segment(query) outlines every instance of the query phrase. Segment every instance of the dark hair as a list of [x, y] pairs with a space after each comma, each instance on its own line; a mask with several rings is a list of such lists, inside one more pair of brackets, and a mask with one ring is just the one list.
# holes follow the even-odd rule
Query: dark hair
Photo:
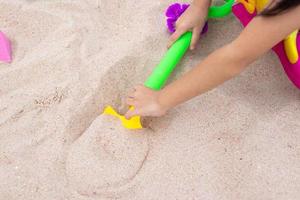
[[261, 15], [264, 16], [274, 16], [284, 12], [290, 9], [299, 5], [300, 5], [300, 0], [279, 0], [278, 2], [275, 0], [266, 8], [266, 9], [261, 12]]

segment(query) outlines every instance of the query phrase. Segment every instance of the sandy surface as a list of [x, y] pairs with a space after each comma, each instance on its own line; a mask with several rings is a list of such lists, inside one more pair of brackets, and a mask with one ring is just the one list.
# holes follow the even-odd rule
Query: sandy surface
[[[255, 63], [242, 75], [214, 90], [172, 110], [166, 117], [150, 120], [150, 129], [134, 132], [124, 130], [117, 119], [101, 115], [104, 106], [110, 104], [119, 109], [124, 110], [124, 96], [132, 86], [143, 81], [165, 52], [168, 35], [164, 25], [164, 10], [171, 1], [161, 0], [80, 0], [76, 1], [66, 0], [0, 0], [0, 28], [13, 40], [13, 64], [0, 64], [0, 200], [57, 200], [61, 199], [80, 200], [106, 200], [111, 199], [132, 200], [185, 199], [226, 200], [281, 199], [297, 200], [300, 194], [300, 93], [287, 79], [275, 55], [269, 53]], [[197, 52], [187, 54], [172, 79], [178, 77], [217, 48], [233, 40], [243, 28], [234, 17], [230, 16], [224, 20], [211, 20], [208, 34], [202, 38]]]

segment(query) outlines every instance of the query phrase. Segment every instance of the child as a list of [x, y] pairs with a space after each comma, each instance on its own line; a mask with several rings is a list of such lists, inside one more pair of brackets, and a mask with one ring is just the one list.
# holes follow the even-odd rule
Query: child
[[[239, 37], [232, 42], [210, 54], [206, 59], [180, 78], [159, 91], [155, 91], [140, 85], [135, 87], [135, 91], [127, 97], [127, 104], [134, 106], [136, 108], [127, 112], [124, 116], [128, 119], [135, 115], [146, 116], [162, 116], [170, 109], [177, 105], [214, 88], [226, 81], [236, 76], [259, 57], [265, 53], [279, 42], [285, 38], [291, 33], [300, 28], [300, 0], [274, 0], [269, 2], [266, 0], [240, 0], [248, 10], [255, 9], [259, 12], [257, 17], [252, 20], [239, 36]], [[191, 50], [195, 49], [196, 44], [199, 39], [200, 33], [205, 22], [208, 10], [212, 0], [194, 0], [190, 6], [178, 20], [176, 23], [176, 31], [170, 38], [170, 45], [178, 39], [184, 32], [191, 30], [193, 31], [192, 41], [190, 47]]]

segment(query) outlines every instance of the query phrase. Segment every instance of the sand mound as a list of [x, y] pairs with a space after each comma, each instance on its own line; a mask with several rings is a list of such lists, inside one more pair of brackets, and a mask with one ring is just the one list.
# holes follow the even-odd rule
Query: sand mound
[[66, 170], [68, 179], [70, 184], [78, 193], [92, 195], [114, 190], [116, 190], [132, 181], [142, 168], [149, 152], [148, 139], [145, 131], [140, 131], [134, 132], [125, 130], [121, 125], [118, 120], [110, 116], [101, 115], [97, 119], [93, 121], [92, 125], [86, 130], [78, 140], [71, 145], [66, 164]]

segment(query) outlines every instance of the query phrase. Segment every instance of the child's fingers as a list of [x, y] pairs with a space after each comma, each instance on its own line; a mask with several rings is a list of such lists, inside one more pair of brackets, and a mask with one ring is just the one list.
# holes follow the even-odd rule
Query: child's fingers
[[136, 86], [135, 86], [133, 91], [130, 93], [128, 97], [133, 98], [138, 98], [136, 97], [141, 96], [141, 93], [142, 95], [144, 90], [145, 92], [145, 87], [142, 85], [138, 85]]
[[134, 91], [128, 94], [128, 98], [135, 98], [136, 94], [136, 92]]
[[181, 28], [180, 28], [176, 29], [176, 30], [170, 37], [169, 43], [168, 44], [168, 48], [170, 48], [173, 44], [180, 36], [186, 32], [187, 31]]
[[129, 97], [129, 98], [126, 99], [126, 104], [132, 106], [136, 105], [135, 104], [135, 100], [134, 99]]
[[129, 98], [135, 98], [137, 95], [139, 91], [140, 91], [143, 86], [141, 85], [136, 85], [133, 89], [128, 95]]
[[128, 110], [126, 114], [124, 115], [126, 119], [129, 119], [133, 117], [133, 116], [137, 116], [138, 114], [138, 110], [136, 109], [132, 109], [134, 110]]
[[202, 27], [195, 27], [193, 30], [192, 38], [191, 41], [190, 50], [194, 50], [195, 49], [198, 42], [200, 38], [201, 28]]

